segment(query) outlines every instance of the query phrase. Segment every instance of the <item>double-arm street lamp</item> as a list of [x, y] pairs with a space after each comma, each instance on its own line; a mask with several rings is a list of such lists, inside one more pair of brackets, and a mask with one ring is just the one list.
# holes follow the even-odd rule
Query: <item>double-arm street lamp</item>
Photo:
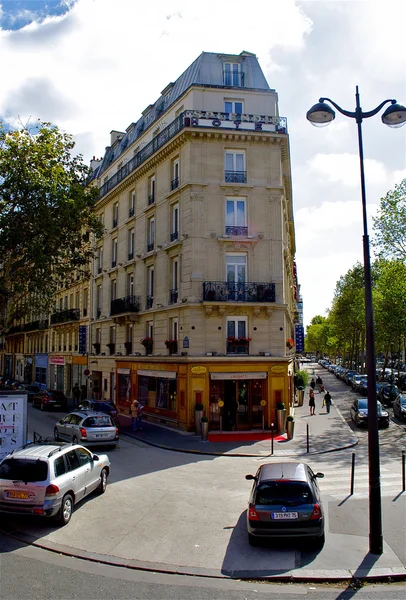
[[373, 316], [370, 253], [367, 220], [362, 131], [361, 124], [363, 119], [376, 115], [386, 104], [391, 103], [381, 117], [382, 122], [391, 127], [400, 127], [406, 123], [406, 107], [397, 104], [396, 100], [388, 99], [371, 111], [363, 112], [360, 105], [358, 86], [356, 86], [356, 107], [355, 112], [344, 110], [329, 98], [321, 98], [306, 114], [307, 119], [315, 126], [326, 126], [335, 118], [335, 112], [326, 102], [330, 103], [343, 115], [355, 119], [357, 123], [360, 167], [363, 220], [364, 285], [365, 289], [366, 354], [367, 359], [368, 421], [369, 496], [369, 549], [372, 554], [380, 555], [383, 551], [380, 472], [378, 420], [378, 415], [376, 393], [376, 369]]

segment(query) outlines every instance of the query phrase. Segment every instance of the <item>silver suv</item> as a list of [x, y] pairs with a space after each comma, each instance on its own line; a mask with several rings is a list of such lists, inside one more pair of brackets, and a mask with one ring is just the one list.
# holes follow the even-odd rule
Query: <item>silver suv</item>
[[107, 455], [97, 455], [80, 445], [51, 442], [38, 444], [30, 443], [8, 455], [0, 464], [0, 512], [37, 515], [54, 518], [62, 525], [66, 525], [70, 520], [75, 504], [94, 491], [102, 495], [106, 490], [107, 480], [110, 470], [110, 462]]

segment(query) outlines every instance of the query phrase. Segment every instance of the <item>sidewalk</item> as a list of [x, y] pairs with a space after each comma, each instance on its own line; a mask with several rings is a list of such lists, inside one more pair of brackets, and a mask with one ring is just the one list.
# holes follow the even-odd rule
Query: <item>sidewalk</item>
[[[320, 407], [322, 394], [319, 399], [316, 393], [316, 416], [310, 417], [306, 399], [303, 406], [295, 408], [295, 425], [294, 438], [290, 440], [279, 440], [275, 437], [273, 445], [273, 457], [304, 457], [308, 455], [332, 452], [349, 448], [357, 444], [357, 437], [348, 426], [336, 407], [332, 405], [330, 414], [326, 414], [326, 409]], [[150, 423], [144, 420], [142, 430], [133, 433], [130, 427], [120, 427], [121, 435], [130, 436], [152, 446], [174, 451], [210, 455], [241, 456], [263, 457], [272, 456], [272, 439], [257, 441], [232, 441], [218, 442], [202, 441], [200, 436], [190, 433], [186, 433]], [[309, 436], [309, 452], [307, 446], [307, 427]], [[227, 439], [232, 434], [227, 431]], [[236, 431], [236, 437], [241, 437]]]

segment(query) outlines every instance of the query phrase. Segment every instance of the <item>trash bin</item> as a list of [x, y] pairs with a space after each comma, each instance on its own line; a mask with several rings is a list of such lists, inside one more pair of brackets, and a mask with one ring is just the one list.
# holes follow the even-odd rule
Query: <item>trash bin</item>
[[300, 386], [299, 386], [296, 391], [297, 401], [298, 406], [303, 406], [304, 398], [304, 388]]

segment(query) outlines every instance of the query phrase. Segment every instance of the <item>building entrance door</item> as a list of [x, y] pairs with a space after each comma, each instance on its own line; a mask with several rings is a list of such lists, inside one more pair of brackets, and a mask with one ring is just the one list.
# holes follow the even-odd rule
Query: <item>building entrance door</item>
[[[263, 409], [261, 402], [264, 397], [264, 381], [259, 379], [246, 380], [230, 380], [216, 381], [211, 384], [210, 405], [210, 424], [211, 428], [220, 427], [220, 415], [222, 419], [222, 427], [224, 431], [243, 430], [262, 428], [263, 424]], [[220, 409], [217, 402], [222, 399], [225, 405]], [[265, 428], [268, 425], [264, 423]]]

